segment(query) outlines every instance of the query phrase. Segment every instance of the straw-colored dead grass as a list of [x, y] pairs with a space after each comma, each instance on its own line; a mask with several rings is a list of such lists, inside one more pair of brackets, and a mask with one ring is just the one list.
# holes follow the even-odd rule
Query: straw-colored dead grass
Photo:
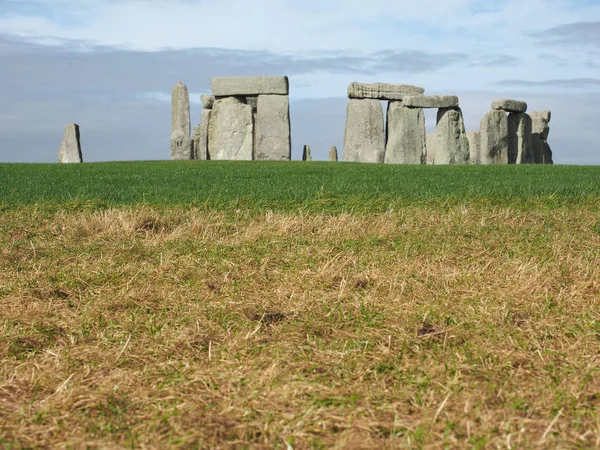
[[158, 211], [148, 208], [53, 214], [30, 207], [0, 212], [0, 442], [13, 447], [133, 448], [466, 448], [586, 448], [600, 446], [600, 306], [600, 229], [597, 205], [526, 210], [472, 205], [445, 209], [418, 207], [376, 216], [221, 213], [179, 208]]

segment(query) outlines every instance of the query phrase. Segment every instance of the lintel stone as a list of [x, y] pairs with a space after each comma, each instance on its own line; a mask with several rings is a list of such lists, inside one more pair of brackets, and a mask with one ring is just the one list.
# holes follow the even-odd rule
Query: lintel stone
[[367, 84], [356, 82], [352, 82], [348, 88], [348, 97], [351, 99], [365, 99], [388, 100], [401, 100], [407, 96], [422, 95], [424, 92], [424, 88], [410, 85], [398, 84], [391, 84], [379, 83]]
[[528, 106], [526, 102], [522, 101], [507, 99], [497, 99], [492, 102], [491, 106], [493, 110], [502, 110], [507, 112], [518, 113], [525, 113]]
[[289, 81], [287, 76], [267, 76], [245, 77], [235, 76], [237, 77], [213, 77], [211, 80], [211, 88], [214, 96], [218, 97], [237, 96], [254, 96], [267, 94], [278, 95], [289, 95]]
[[450, 96], [407, 96], [402, 99], [403, 106], [413, 108], [434, 108], [438, 109], [447, 108], [459, 108], [459, 100], [457, 96], [448, 95]]

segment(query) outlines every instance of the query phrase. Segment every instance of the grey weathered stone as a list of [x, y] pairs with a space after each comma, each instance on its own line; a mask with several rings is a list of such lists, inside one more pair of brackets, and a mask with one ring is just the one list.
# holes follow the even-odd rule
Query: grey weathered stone
[[348, 103], [344, 139], [343, 160], [349, 162], [384, 163], [385, 151], [384, 118], [381, 104], [378, 100], [370, 99], [350, 99]]
[[208, 127], [208, 158], [212, 160], [252, 160], [254, 151], [254, 129], [253, 112], [251, 106], [242, 103], [237, 99], [233, 97], [229, 97], [224, 99], [217, 99], [214, 104]]
[[329, 152], [329, 161], [336, 162], [338, 161], [338, 154], [337, 147], [335, 146], [331, 146]]
[[431, 132], [426, 134], [426, 148], [427, 152], [426, 159], [426, 165], [434, 165], [435, 161], [435, 154], [437, 150], [437, 137], [435, 132]]
[[171, 148], [170, 148], [172, 160], [190, 160], [194, 158], [193, 138], [187, 134], [180, 130], [177, 130], [171, 134]]
[[289, 95], [289, 82], [287, 76], [267, 76], [245, 77], [235, 76], [237, 77], [215, 77], [211, 79], [211, 86], [212, 92], [216, 97], [233, 96], [255, 96], [265, 94]]
[[309, 145], [304, 145], [303, 149], [302, 160], [305, 161], [312, 161], [311, 149]]
[[420, 96], [407, 96], [402, 99], [402, 104], [407, 107], [418, 108], [459, 108], [459, 100], [457, 96], [426, 96], [422, 95]]
[[194, 158], [198, 160], [207, 160], [208, 156], [208, 131], [210, 120], [212, 113], [212, 109], [204, 109], [201, 113], [201, 118], [200, 123], [194, 130]]
[[534, 158], [532, 138], [532, 121], [530, 116], [526, 113], [510, 113], [508, 116], [508, 131], [509, 135], [508, 142], [508, 164], [529, 164], [534, 162]]
[[179, 80], [172, 90], [172, 127], [171, 134], [177, 131], [181, 131], [189, 136], [191, 131], [189, 94], [187, 87]]
[[411, 95], [418, 95], [424, 93], [424, 89], [420, 87], [400, 84], [387, 84], [381, 83], [365, 84], [356, 82], [352, 82], [348, 88], [348, 97], [351, 99], [365, 99], [388, 100], [401, 100], [405, 97]]
[[439, 109], [437, 115], [436, 138], [434, 161], [434, 165], [455, 164], [468, 164], [470, 155], [469, 152], [469, 145], [465, 130], [463, 117], [460, 109], [449, 108], [447, 109]]
[[470, 164], [480, 164], [481, 139], [481, 133], [478, 131], [471, 131], [466, 133], [469, 146], [470, 160]]
[[493, 110], [500, 110], [508, 112], [523, 113], [527, 111], [527, 103], [522, 101], [507, 99], [497, 99], [492, 102], [491, 106]]
[[66, 125], [60, 148], [58, 154], [58, 163], [82, 163], [83, 161], [80, 140], [80, 132], [79, 125], [73, 123]]
[[282, 95], [259, 95], [255, 127], [256, 138], [255, 136], [255, 160], [289, 161], [291, 157], [290, 118], [288, 96]]
[[531, 112], [532, 124], [532, 137], [534, 161], [537, 164], [553, 164], [552, 152], [547, 140], [550, 131], [549, 124], [551, 117], [551, 111], [543, 111], [541, 112]]
[[201, 96], [201, 100], [204, 109], [212, 109], [214, 104], [215, 98], [213, 95], [207, 94], [202, 94]]
[[504, 110], [493, 110], [486, 113], [481, 122], [480, 133], [481, 131], [481, 145], [480, 158], [481, 164], [508, 164], [508, 119]]
[[386, 164], [425, 164], [427, 152], [426, 146], [425, 123], [425, 119], [423, 109], [419, 108], [411, 108], [405, 107], [403, 101], [392, 101], [388, 102], [387, 119], [385, 161]]

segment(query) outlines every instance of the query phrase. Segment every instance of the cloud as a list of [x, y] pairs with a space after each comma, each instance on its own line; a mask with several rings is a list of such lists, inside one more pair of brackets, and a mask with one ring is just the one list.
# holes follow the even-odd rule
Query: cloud
[[563, 79], [543, 80], [539, 81], [533, 80], [521, 80], [517, 79], [497, 81], [493, 83], [494, 85], [505, 86], [534, 87], [541, 87], [546, 88], [550, 87], [557, 88], [577, 89], [584, 88], [600, 88], [600, 79], [596, 78], [578, 78], [576, 79]]
[[600, 48], [600, 20], [593, 22], [577, 22], [558, 25], [538, 32], [531, 33], [531, 35], [540, 41], [549, 44], [559, 44], [580, 45]]

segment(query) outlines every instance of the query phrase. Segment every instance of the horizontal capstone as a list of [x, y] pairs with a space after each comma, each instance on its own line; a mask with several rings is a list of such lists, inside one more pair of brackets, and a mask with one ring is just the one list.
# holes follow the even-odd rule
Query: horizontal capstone
[[408, 96], [403, 98], [402, 103], [404, 106], [414, 108], [459, 108], [459, 100], [457, 96]]
[[258, 76], [256, 77], [213, 77], [211, 80], [211, 88], [214, 96], [218, 97], [237, 96], [252, 96], [268, 94], [277, 95], [289, 95], [289, 81], [287, 76]]
[[411, 95], [422, 95], [424, 92], [424, 88], [409, 85], [399, 84], [392, 84], [378, 83], [368, 84], [353, 82], [348, 86], [348, 97], [351, 99], [366, 99], [389, 100], [401, 100], [405, 97]]

